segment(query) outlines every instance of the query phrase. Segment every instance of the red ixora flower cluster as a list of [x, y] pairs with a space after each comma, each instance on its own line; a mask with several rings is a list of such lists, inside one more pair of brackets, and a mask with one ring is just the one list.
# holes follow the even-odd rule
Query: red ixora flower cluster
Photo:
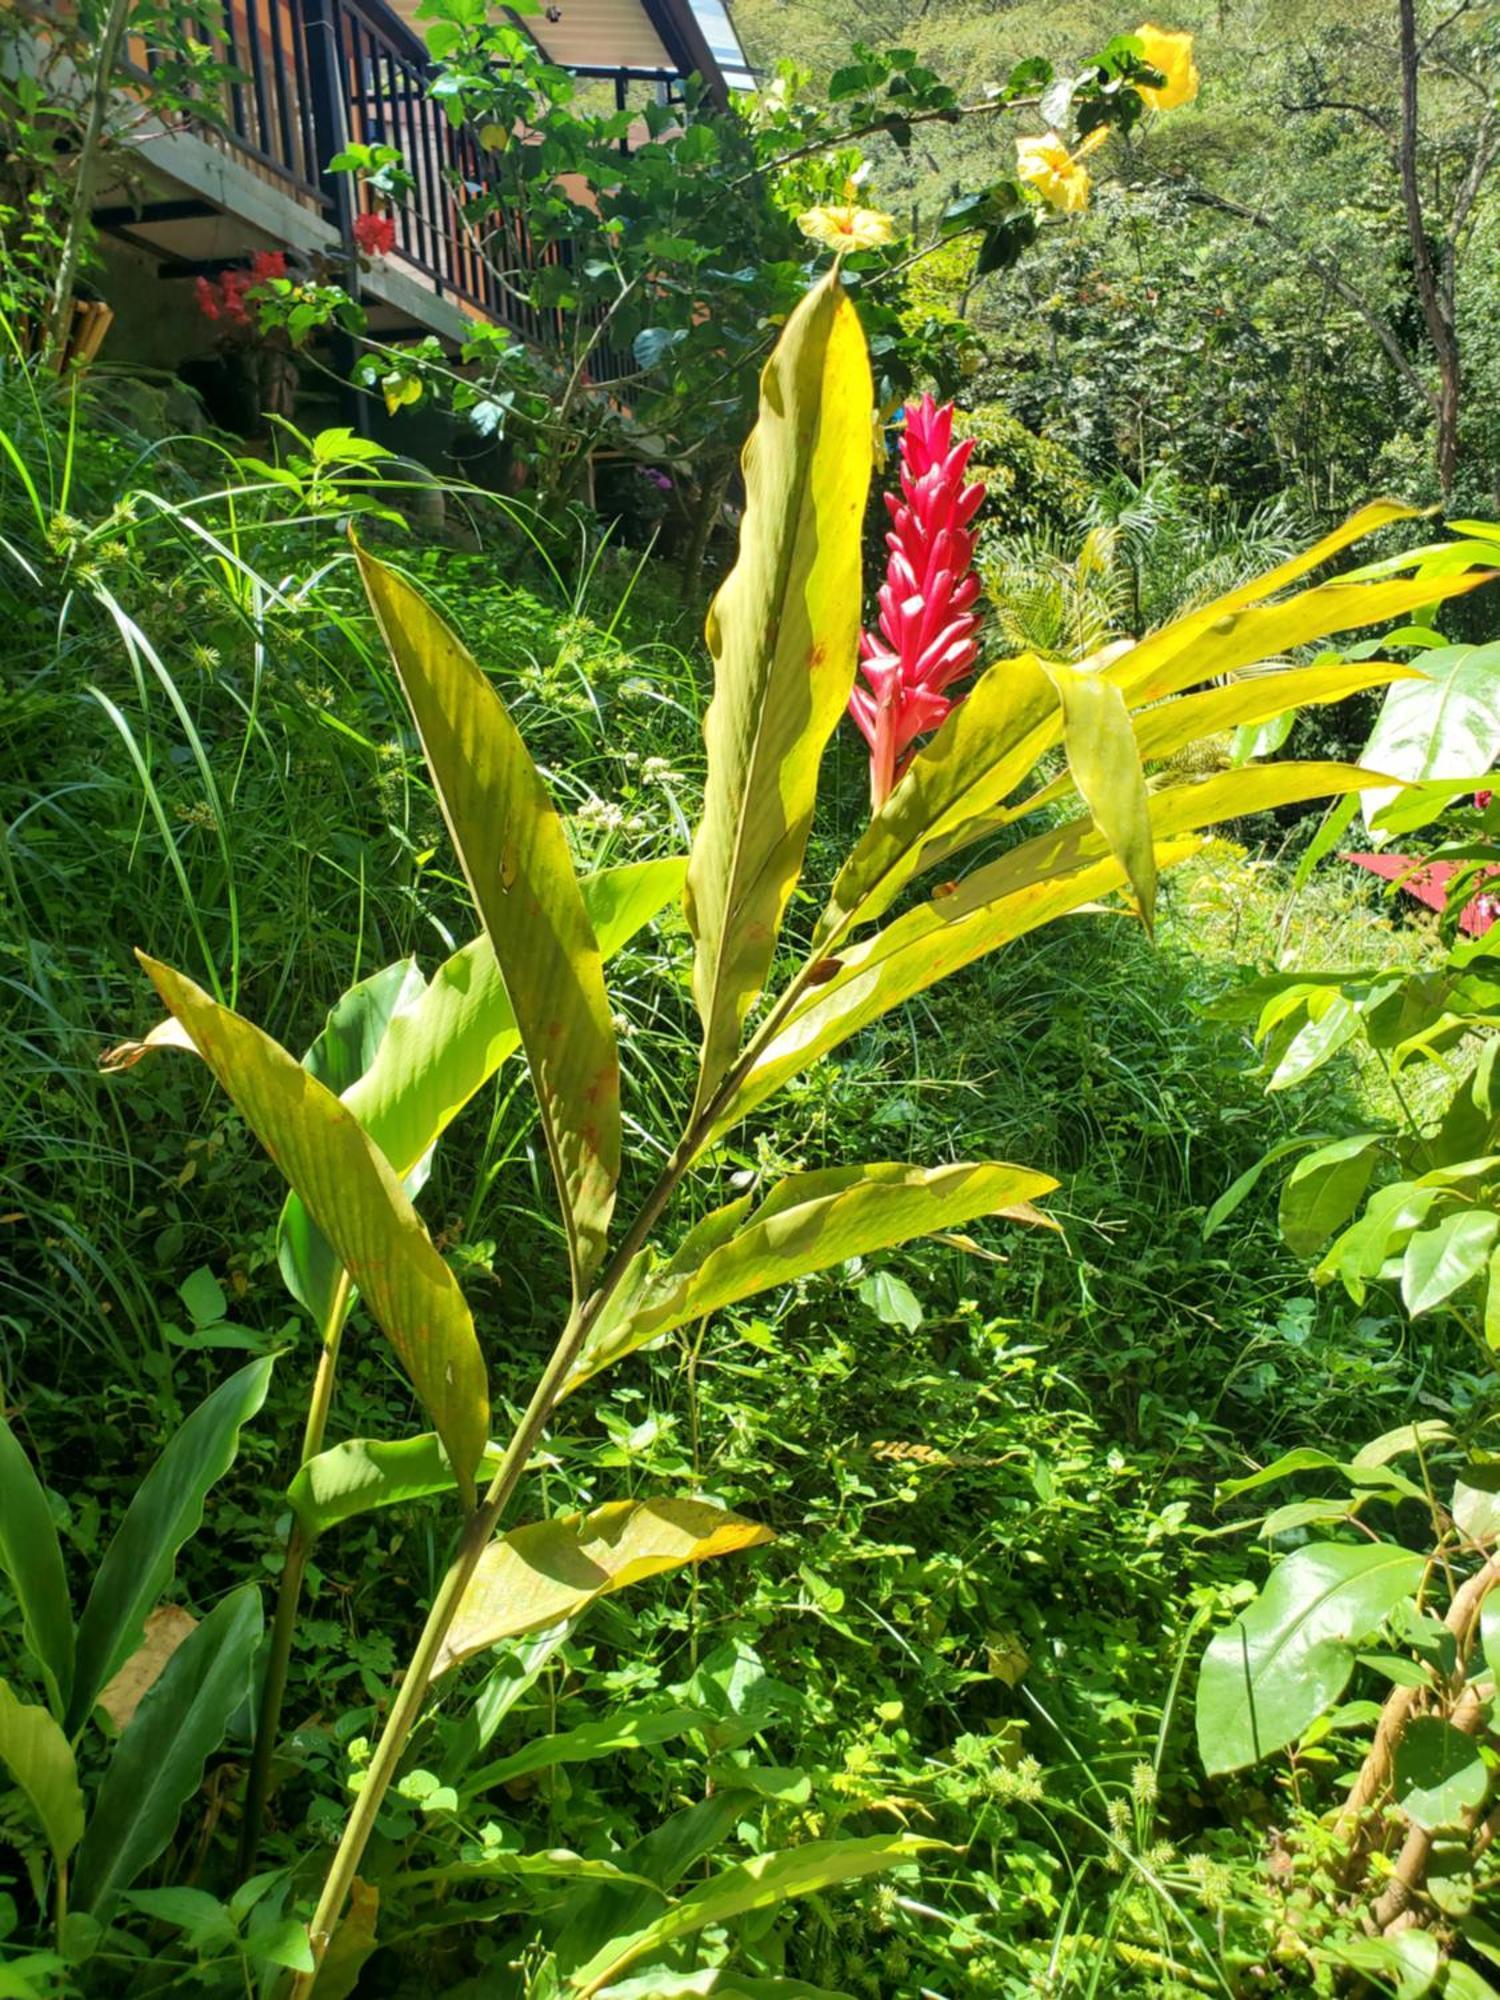
[[357, 247], [364, 256], [374, 258], [388, 254], [396, 245], [396, 225], [391, 217], [373, 212], [363, 212], [354, 219], [352, 231]]
[[222, 322], [239, 329], [249, 329], [254, 322], [245, 297], [253, 287], [287, 275], [285, 252], [262, 251], [255, 253], [248, 268], [226, 270], [217, 282], [201, 275], [195, 281], [196, 302], [203, 318], [215, 322]]
[[946, 691], [973, 668], [978, 654], [976, 601], [980, 584], [971, 569], [977, 536], [970, 526], [986, 494], [984, 485], [963, 483], [974, 440], [952, 444], [953, 405], [937, 407], [930, 395], [907, 408], [901, 448], [900, 495], [884, 495], [893, 525], [886, 538], [890, 554], [886, 581], [879, 593], [879, 632], [861, 634], [861, 668], [867, 687], [856, 686], [849, 703], [851, 715], [870, 745], [872, 810], [878, 811], [892, 790], [918, 736], [937, 727], [961, 698]]

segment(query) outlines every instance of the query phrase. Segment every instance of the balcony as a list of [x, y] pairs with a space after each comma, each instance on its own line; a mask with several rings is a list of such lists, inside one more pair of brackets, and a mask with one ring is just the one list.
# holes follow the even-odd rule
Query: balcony
[[[481, 187], [487, 175], [486, 156], [469, 130], [453, 128], [427, 96], [430, 67], [414, 17], [417, 0], [223, 0], [223, 56], [238, 77], [224, 87], [220, 124], [206, 120], [191, 129], [145, 128], [132, 141], [138, 173], [102, 194], [95, 218], [103, 233], [153, 263], [158, 283], [217, 271], [259, 249], [278, 248], [349, 264], [357, 196], [348, 176], [328, 174], [328, 162], [351, 143], [384, 143], [399, 148], [417, 185], [395, 209], [396, 249], [361, 277], [361, 294], [373, 330], [386, 337], [420, 331], [459, 341], [476, 320], [506, 324], [526, 338], [541, 332], [536, 310], [495, 276], [495, 264], [533, 270], [539, 261], [519, 214], [510, 219], [502, 256], [480, 259], [459, 215], [454, 186]], [[723, 0], [562, 0], [523, 24], [546, 57], [613, 94], [615, 107], [671, 99], [695, 71], [720, 98], [750, 80]], [[136, 68], [149, 66], [150, 52], [138, 45], [130, 53]]]

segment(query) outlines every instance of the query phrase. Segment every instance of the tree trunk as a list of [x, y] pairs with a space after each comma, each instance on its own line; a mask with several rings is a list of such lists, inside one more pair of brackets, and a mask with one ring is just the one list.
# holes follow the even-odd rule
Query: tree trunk
[[1439, 280], [1427, 234], [1418, 177], [1418, 85], [1420, 58], [1416, 20], [1416, 0], [1398, 0], [1401, 79], [1401, 130], [1399, 152], [1401, 187], [1417, 292], [1438, 372], [1438, 388], [1433, 400], [1436, 423], [1435, 456], [1444, 505], [1451, 499], [1457, 469], [1461, 374], [1459, 343], [1451, 305]]

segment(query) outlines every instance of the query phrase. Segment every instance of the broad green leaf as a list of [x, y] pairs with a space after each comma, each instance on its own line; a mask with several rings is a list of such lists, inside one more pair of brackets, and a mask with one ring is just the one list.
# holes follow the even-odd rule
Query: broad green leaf
[[1317, 1544], [1296, 1551], [1279, 1564], [1256, 1600], [1209, 1644], [1200, 1669], [1196, 1709], [1198, 1747], [1209, 1775], [1245, 1768], [1294, 1742], [1343, 1692], [1353, 1668], [1356, 1646], [1370, 1637], [1421, 1582], [1424, 1559], [1392, 1544]]
[[954, 1851], [944, 1843], [905, 1834], [842, 1840], [823, 1840], [760, 1856], [722, 1871], [675, 1901], [667, 1910], [631, 1935], [616, 1938], [568, 1976], [569, 1990], [582, 1996], [595, 1996], [633, 1962], [713, 1925], [726, 1924], [753, 1911], [771, 1909], [785, 1902], [918, 1861], [925, 1853]]
[[1364, 1285], [1378, 1277], [1389, 1259], [1403, 1252], [1409, 1239], [1444, 1193], [1440, 1187], [1401, 1181], [1378, 1189], [1355, 1222], [1336, 1237], [1313, 1272], [1315, 1282], [1324, 1283], [1337, 1276], [1357, 1302], [1364, 1298]]
[[1354, 1039], [1361, 1029], [1361, 1013], [1352, 1000], [1342, 993], [1327, 991], [1311, 995], [1306, 1002], [1306, 1019], [1278, 1050], [1266, 1088], [1273, 1091], [1294, 1087], [1321, 1068]]
[[[350, 1439], [335, 1445], [303, 1462], [287, 1490], [288, 1503], [306, 1531], [314, 1536], [339, 1523], [376, 1509], [405, 1504], [454, 1489], [458, 1483], [449, 1457], [436, 1432], [398, 1440]], [[476, 1477], [483, 1480], [499, 1463], [499, 1454], [487, 1449], [480, 1459]]]
[[1470, 1208], [1446, 1215], [1431, 1228], [1418, 1230], [1406, 1244], [1402, 1262], [1401, 1287], [1403, 1301], [1414, 1318], [1442, 1304], [1465, 1284], [1487, 1272], [1489, 1258], [1500, 1232], [1500, 1216], [1491, 1210]]
[[501, 1641], [577, 1615], [598, 1598], [658, 1574], [767, 1543], [774, 1538], [766, 1528], [701, 1500], [657, 1499], [608, 1503], [591, 1511], [514, 1529], [486, 1547], [461, 1601], [434, 1670], [436, 1674]]
[[223, 1599], [178, 1649], [120, 1737], [101, 1784], [78, 1857], [74, 1894], [75, 1906], [105, 1923], [118, 1897], [170, 1843], [184, 1805], [199, 1787], [207, 1758], [219, 1747], [233, 1714], [251, 1695], [251, 1664], [263, 1629], [260, 1600], [256, 1586], [246, 1584]]
[[749, 1220], [742, 1221], [733, 1234], [703, 1255], [701, 1234], [687, 1254], [680, 1250], [657, 1279], [630, 1289], [620, 1312], [607, 1314], [597, 1325], [568, 1380], [570, 1389], [665, 1332], [784, 1283], [986, 1215], [1003, 1215], [1055, 1189], [1052, 1177], [1002, 1163], [960, 1164], [928, 1169], [897, 1163], [876, 1164], [792, 1175], [778, 1183]]
[[[410, 1003], [393, 1011], [372, 1055], [338, 1092], [414, 1196], [418, 1190], [413, 1179], [454, 1117], [522, 1044], [489, 936], [483, 933], [441, 965]], [[686, 860], [673, 857], [614, 867], [583, 878], [578, 886], [605, 963], [681, 891]], [[282, 1215], [282, 1268], [296, 1296], [302, 1297], [291, 1277], [320, 1249], [324, 1268], [336, 1274], [336, 1260], [295, 1194], [290, 1194]], [[319, 1325], [325, 1322], [331, 1289], [313, 1292], [321, 1311], [308, 1305]]]
[[639, 1705], [614, 1711], [595, 1722], [583, 1724], [571, 1730], [533, 1738], [515, 1752], [465, 1776], [462, 1789], [465, 1801], [530, 1773], [568, 1763], [587, 1762], [624, 1751], [647, 1748], [678, 1739], [710, 1721], [701, 1711], [689, 1708], [664, 1709]]
[[1481, 1653], [1489, 1673], [1500, 1683], [1500, 1603], [1491, 1592], [1486, 1598], [1481, 1608], [1479, 1631]]
[[[1423, 2000], [1432, 1992], [1441, 1967], [1442, 1953], [1437, 1937], [1424, 1930], [1409, 1930], [1388, 1938], [1354, 1938], [1317, 1947], [1317, 1959], [1380, 1979], [1395, 2000]], [[1454, 1992], [1449, 1982], [1444, 1992]]]
[[177, 1553], [201, 1525], [207, 1492], [234, 1462], [241, 1428], [262, 1408], [275, 1357], [261, 1357], [244, 1367], [217, 1388], [187, 1417], [137, 1489], [97, 1571], [78, 1627], [76, 1668], [66, 1727], [74, 1735], [90, 1715], [97, 1695], [141, 1643], [148, 1618], [173, 1575]]
[[1483, 1804], [1490, 1776], [1476, 1739], [1435, 1716], [1411, 1719], [1396, 1742], [1393, 1766], [1393, 1789], [1397, 1804], [1408, 1820], [1430, 1832], [1464, 1825], [1465, 1817]]
[[1397, 1426], [1379, 1435], [1360, 1448], [1353, 1456], [1352, 1465], [1360, 1469], [1384, 1466], [1396, 1457], [1424, 1449], [1431, 1445], [1451, 1442], [1453, 1438], [1452, 1428], [1441, 1420], [1428, 1419]]
[[1382, 1135], [1366, 1133], [1334, 1141], [1299, 1161], [1283, 1186], [1279, 1208], [1279, 1224], [1282, 1237], [1297, 1256], [1311, 1256], [1353, 1214], [1369, 1185], [1383, 1141]]
[[1477, 1545], [1485, 1547], [1500, 1540], [1500, 1462], [1470, 1463], [1456, 1481], [1450, 1508], [1455, 1524], [1468, 1539]]
[[5, 1681], [0, 1680], [0, 1769], [24, 1794], [41, 1826], [55, 1862], [63, 1865], [84, 1835], [85, 1809], [73, 1752], [59, 1724], [45, 1708], [23, 1703]]
[[[804, 994], [763, 1048], [708, 1137], [720, 1136], [800, 1070], [884, 1013], [999, 947], [1120, 887], [1124, 873], [1089, 820], [1076, 819], [1021, 844], [888, 923], [885, 928], [842, 949], [830, 977]], [[1151, 814], [1159, 871], [1196, 853], [1197, 843], [1174, 838], [1224, 819], [1378, 782], [1352, 765], [1289, 763], [1228, 771], [1152, 795]]]
[[536, 1091], [544, 1135], [560, 1197], [574, 1288], [578, 1295], [603, 1255], [619, 1172], [621, 1143], [618, 1054], [600, 953], [575, 876], [561, 819], [496, 690], [458, 640], [412, 586], [362, 551], [356, 551], [364, 583], [413, 713], [452, 839], [505, 983]]
[[24, 1644], [42, 1672], [52, 1712], [61, 1717], [68, 1702], [73, 1674], [75, 1637], [67, 1583], [57, 1534], [43, 1489], [24, 1451], [0, 1415], [0, 1570], [7, 1578], [20, 1613]]
[[[302, 1059], [305, 1069], [335, 1095], [344, 1096], [375, 1059], [393, 1017], [416, 1003], [426, 986], [414, 959], [393, 963], [347, 990], [328, 1012], [323, 1028]], [[278, 1264], [288, 1289], [322, 1333], [328, 1331], [342, 1273], [335, 1254], [295, 1193], [287, 1194], [278, 1229]], [[414, 1166], [414, 1172], [403, 1177], [407, 1193], [414, 1198], [425, 1180], [425, 1168]]]
[[1063, 741], [1073, 782], [1093, 821], [1135, 893], [1138, 909], [1148, 934], [1152, 930], [1157, 879], [1149, 804], [1142, 764], [1125, 701], [1118, 688], [1097, 674], [1054, 663], [1045, 668], [1060, 698], [1063, 722]]
[[1293, 1153], [1319, 1143], [1319, 1138], [1311, 1135], [1300, 1135], [1280, 1142], [1271, 1148], [1235, 1179], [1205, 1214], [1202, 1232], [1205, 1239], [1215, 1233], [1237, 1210], [1255, 1189], [1269, 1167]]
[[809, 292], [788, 321], [762, 376], [758, 421], [743, 457], [746, 498], [738, 559], [711, 607], [706, 630], [716, 684], [704, 726], [708, 763], [704, 810], [689, 862], [684, 908], [697, 946], [692, 987], [704, 1033], [698, 1104], [707, 1102], [738, 1050], [743, 1020], [768, 975], [786, 905], [800, 876], [824, 747], [846, 708], [856, 668], [860, 618], [861, 535], [872, 459], [873, 387], [863, 331], [835, 270]]
[[467, 1304], [451, 1272], [434, 1247], [392, 1167], [347, 1108], [270, 1037], [241, 1017], [216, 1003], [185, 977], [149, 959], [142, 960], [164, 1001], [333, 1248], [393, 1347], [455, 1463], [465, 1504], [473, 1504], [472, 1474], [488, 1435], [489, 1408], [484, 1365]]
[[[1435, 780], [1482, 780], [1500, 754], [1500, 641], [1485, 645], [1447, 646], [1424, 653], [1418, 664], [1420, 677], [1395, 684], [1389, 690], [1364, 754], [1371, 768], [1411, 783]], [[1361, 804], [1367, 826], [1397, 794], [1388, 788], [1367, 794]]]

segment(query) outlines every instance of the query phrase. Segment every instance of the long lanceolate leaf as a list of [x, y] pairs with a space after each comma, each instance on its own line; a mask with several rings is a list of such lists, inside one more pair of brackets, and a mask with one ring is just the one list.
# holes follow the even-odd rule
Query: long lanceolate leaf
[[896, 1163], [875, 1164], [792, 1175], [780, 1182], [747, 1220], [748, 1200], [736, 1201], [696, 1230], [660, 1275], [626, 1288], [621, 1308], [598, 1325], [569, 1380], [572, 1388], [663, 1333], [782, 1284], [918, 1237], [1021, 1208], [1057, 1187], [1048, 1175], [1000, 1163], [958, 1164], [928, 1169]]
[[516, 1528], [485, 1547], [466, 1589], [433, 1669], [438, 1674], [470, 1655], [508, 1639], [575, 1617], [598, 1598], [672, 1570], [765, 1544], [774, 1538], [765, 1527], [702, 1500], [670, 1498], [614, 1502], [583, 1513]]
[[696, 944], [694, 994], [704, 1031], [699, 1104], [706, 1103], [736, 1056], [744, 1017], [767, 978], [785, 908], [801, 871], [823, 751], [847, 704], [855, 673], [860, 609], [860, 537], [872, 458], [872, 382], [863, 333], [835, 271], [807, 295], [790, 319], [763, 375], [757, 426], [743, 456], [746, 502], [738, 560], [710, 610], [706, 635], [715, 666], [715, 692], [705, 720], [708, 767], [704, 811], [688, 867], [686, 910]]
[[620, 1167], [621, 1139], [618, 1056], [600, 952], [575, 876], [561, 819], [497, 692], [451, 631], [410, 585], [361, 551], [357, 553], [365, 586], [412, 710], [448, 827], [504, 980], [536, 1090], [543, 1131], [559, 1191], [575, 1294], [580, 1297], [604, 1250]]
[[176, 1554], [202, 1523], [205, 1495], [235, 1460], [240, 1429], [260, 1409], [268, 1390], [274, 1356], [251, 1361], [210, 1394], [184, 1421], [138, 1488], [100, 1564], [78, 1627], [76, 1666], [67, 1727], [74, 1733], [87, 1720], [98, 1694], [140, 1642], [149, 1613], [172, 1576]]
[[942, 1843], [906, 1833], [857, 1839], [816, 1841], [778, 1852], [770, 1852], [724, 1870], [694, 1888], [631, 1935], [615, 1939], [569, 1976], [569, 1991], [580, 1996], [595, 1996], [631, 1964], [711, 1925], [730, 1923], [734, 1918], [911, 1862], [933, 1851], [953, 1852]]
[[[946, 860], [1006, 820], [1005, 802], [1043, 754], [1061, 741], [1063, 715], [1040, 663], [1024, 656], [994, 664], [917, 756], [842, 868], [818, 934], [823, 949], [832, 948], [858, 925], [880, 916], [919, 873]], [[1449, 576], [1334, 581], [1267, 604], [1264, 599], [1360, 536], [1411, 511], [1384, 501], [1366, 509], [1312, 550], [1210, 605], [1177, 619], [1096, 668], [1133, 710], [1339, 632], [1396, 618], [1436, 599], [1469, 591], [1489, 580], [1490, 571]], [[1155, 739], [1150, 754], [1166, 754], [1176, 705], [1140, 717]], [[1033, 806], [1062, 788], [1053, 785], [1026, 803]]]
[[5, 1421], [0, 1416], [0, 1571], [6, 1576], [21, 1617], [23, 1638], [45, 1681], [52, 1713], [61, 1718], [69, 1698], [73, 1676], [74, 1629], [59, 1541], [45, 1494], [27, 1457]]
[[251, 1662], [260, 1639], [262, 1623], [259, 1593], [247, 1584], [221, 1601], [175, 1652], [126, 1727], [105, 1774], [79, 1854], [75, 1894], [78, 1906], [104, 1922], [118, 1897], [170, 1843], [184, 1804], [200, 1784], [205, 1762], [222, 1741], [231, 1718], [251, 1695]]
[[5, 1681], [0, 1680], [0, 1774], [18, 1786], [28, 1801], [58, 1865], [64, 1863], [84, 1833], [85, 1809], [73, 1752], [59, 1723], [47, 1709], [21, 1702]]
[[472, 1474], [488, 1437], [489, 1409], [485, 1370], [469, 1310], [455, 1279], [437, 1252], [392, 1167], [347, 1107], [275, 1041], [164, 964], [141, 960], [169, 1010], [320, 1228], [392, 1345], [449, 1453], [466, 1502], [473, 1502]]
[[[521, 1046], [520, 1031], [487, 933], [482, 933], [438, 967], [431, 980], [409, 996], [388, 1017], [377, 1045], [357, 1076], [339, 1087], [339, 1094], [413, 1194], [413, 1176], [454, 1117]], [[603, 958], [607, 961], [680, 892], [686, 863], [680, 856], [619, 866], [583, 878], [579, 886]], [[284, 1206], [279, 1249], [287, 1284], [322, 1325], [331, 1295], [329, 1272], [336, 1260], [294, 1193]]]
[[[1122, 886], [1124, 870], [1093, 823], [1080, 819], [1024, 842], [842, 952], [831, 977], [802, 996], [763, 1048], [714, 1128], [713, 1139], [810, 1063], [894, 1007], [999, 947]], [[1182, 837], [1237, 815], [1379, 784], [1379, 776], [1345, 764], [1284, 764], [1247, 767], [1153, 794], [1149, 806], [1157, 869], [1173, 866], [1195, 852], [1197, 842]]]

